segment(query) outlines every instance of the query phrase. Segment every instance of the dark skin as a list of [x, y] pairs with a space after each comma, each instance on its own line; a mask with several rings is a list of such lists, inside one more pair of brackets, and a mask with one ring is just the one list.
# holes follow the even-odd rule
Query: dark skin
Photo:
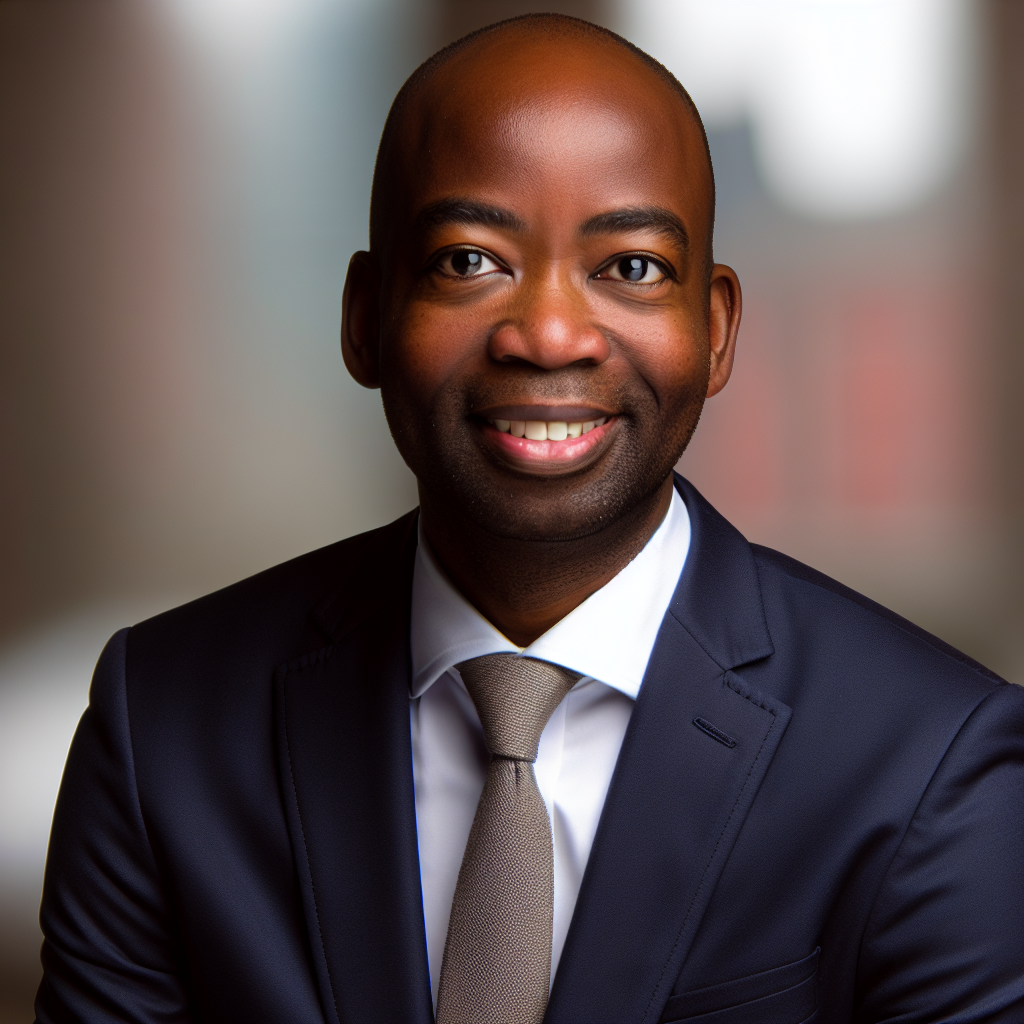
[[[418, 478], [425, 535], [448, 576], [473, 605], [516, 644], [524, 648], [617, 574], [642, 549], [667, 512], [672, 492], [671, 471], [693, 433], [705, 399], [723, 389], [731, 372], [741, 309], [740, 283], [730, 267], [709, 264], [712, 187], [699, 127], [682, 98], [634, 55], [601, 37], [565, 37], [518, 26], [482, 37], [445, 64], [409, 102], [382, 171], [390, 214], [384, 236], [352, 258], [344, 293], [342, 343], [346, 366], [361, 385], [380, 388], [396, 445]], [[607, 422], [573, 440], [530, 442], [503, 430], [504, 421], [595, 422]]]

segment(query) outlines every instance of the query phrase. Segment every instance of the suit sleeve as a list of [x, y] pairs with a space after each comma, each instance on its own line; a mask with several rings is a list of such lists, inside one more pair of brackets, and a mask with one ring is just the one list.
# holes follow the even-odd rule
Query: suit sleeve
[[858, 1022], [899, 1022], [969, 1021], [975, 1024], [1024, 1021], [1024, 689], [1007, 684], [996, 687], [976, 708], [958, 732], [929, 783], [876, 898], [864, 938], [858, 973]]
[[91, 687], [89, 705], [76, 731], [62, 778], [48, 850], [40, 920], [44, 936], [42, 956], [44, 974], [35, 1005], [39, 1024], [71, 1022], [181, 1022], [189, 1020], [186, 994], [181, 979], [170, 916], [159, 881], [158, 868], [146, 832], [136, 786], [126, 699], [125, 660], [129, 630], [122, 630], [111, 639], [100, 658]]

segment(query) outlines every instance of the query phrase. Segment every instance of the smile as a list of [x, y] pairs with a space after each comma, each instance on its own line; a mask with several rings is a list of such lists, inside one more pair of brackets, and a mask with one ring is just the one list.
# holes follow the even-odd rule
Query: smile
[[481, 415], [478, 421], [486, 442], [501, 459], [520, 471], [545, 475], [576, 471], [593, 462], [611, 443], [618, 417], [606, 414], [599, 415], [600, 410], [577, 407], [540, 407], [534, 406], [491, 410]]

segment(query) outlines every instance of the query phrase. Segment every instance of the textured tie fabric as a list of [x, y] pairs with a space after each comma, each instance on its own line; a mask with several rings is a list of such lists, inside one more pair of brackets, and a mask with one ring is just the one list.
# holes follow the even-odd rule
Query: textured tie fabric
[[492, 757], [464, 855], [453, 900], [437, 996], [436, 1024], [541, 1024], [549, 993], [554, 889], [550, 822], [533, 773], [540, 736], [553, 711], [580, 676], [556, 664], [509, 654], [494, 654], [464, 662], [457, 666], [476, 707]]

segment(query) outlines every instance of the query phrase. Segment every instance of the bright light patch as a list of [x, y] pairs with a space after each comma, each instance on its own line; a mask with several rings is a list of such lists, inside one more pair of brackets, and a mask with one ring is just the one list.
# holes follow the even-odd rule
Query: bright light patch
[[922, 200], [948, 177], [964, 144], [971, 31], [967, 0], [629, 0], [623, 5], [627, 36], [670, 68], [691, 93], [710, 129], [748, 119], [753, 127], [757, 157], [767, 186], [782, 202], [801, 212], [827, 218], [857, 218], [895, 213]]
[[279, 46], [281, 34], [310, 23], [316, 17], [325, 14], [333, 8], [355, 6], [354, 2], [339, 2], [335, 0], [159, 0], [166, 14], [204, 41], [222, 51], [233, 51], [239, 56], [259, 57], [268, 50], [272, 52]]

